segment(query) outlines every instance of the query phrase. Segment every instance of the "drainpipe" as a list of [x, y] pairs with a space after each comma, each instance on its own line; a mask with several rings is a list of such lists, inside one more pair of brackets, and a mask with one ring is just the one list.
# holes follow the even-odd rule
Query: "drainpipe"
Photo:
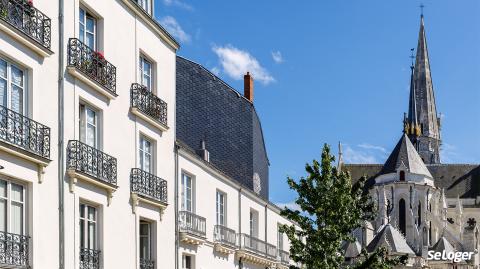
[[59, 212], [59, 269], [65, 269], [65, 231], [64, 208], [64, 135], [64, 78], [63, 74], [64, 68], [64, 0], [59, 0], [59, 39], [58, 54], [59, 58], [58, 63], [58, 119], [58, 176]]
[[[242, 209], [241, 196], [242, 189], [240, 188], [239, 187], [238, 203], [239, 207], [238, 214], [238, 227], [239, 233], [238, 231], [239, 237], [239, 246], [241, 243], [241, 235], [242, 231], [241, 218], [242, 214], [241, 216]], [[243, 269], [243, 265], [242, 258], [239, 258], [239, 269]]]
[[175, 163], [174, 168], [175, 166], [174, 191], [174, 195], [175, 227], [175, 268], [178, 269], [179, 267], [179, 261], [178, 263], [179, 255], [179, 243], [178, 222], [178, 168], [178, 154], [179, 146], [175, 144], [174, 146], [175, 158]]
[[[265, 233], [264, 235], [265, 239], [265, 243], [268, 243], [267, 238], [267, 204], [265, 204], [265, 211], [264, 216], [265, 226], [264, 224], [265, 228]], [[268, 251], [267, 248], [266, 251]]]

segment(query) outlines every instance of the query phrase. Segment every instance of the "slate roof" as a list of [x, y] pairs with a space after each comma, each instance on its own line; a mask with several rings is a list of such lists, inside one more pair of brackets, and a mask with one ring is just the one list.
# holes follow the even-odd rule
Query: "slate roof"
[[210, 153], [210, 162], [216, 167], [231, 178], [254, 191], [253, 177], [256, 172], [261, 180], [260, 196], [268, 200], [269, 179], [269, 163], [262, 132], [260, 121], [254, 106], [249, 100], [201, 65], [184, 58], [177, 56], [176, 65], [176, 81], [177, 85], [176, 98], [176, 139], [195, 151], [199, 149], [202, 140], [206, 140], [206, 148]]
[[343, 249], [345, 253], [345, 255], [344, 253], [345, 258], [354, 258], [360, 255], [361, 254], [361, 250], [362, 248], [360, 243], [356, 240], [353, 242], [348, 242], [344, 244]]
[[415, 255], [414, 251], [409, 247], [403, 235], [394, 227], [389, 224], [385, 224], [381, 229], [375, 236], [372, 241], [368, 244], [367, 249], [368, 252], [372, 252], [381, 247], [385, 247], [389, 252], [397, 254], [408, 254]]
[[403, 134], [399, 141], [385, 163], [382, 170], [379, 174], [395, 173], [400, 166], [405, 166], [410, 173], [425, 175], [432, 178], [432, 176], [419, 155], [415, 148], [406, 134]]
[[445, 249], [446, 253], [452, 252], [456, 252], [454, 248], [447, 239], [443, 236], [442, 236], [433, 247], [430, 248], [430, 250], [434, 250], [436, 252], [441, 252]]

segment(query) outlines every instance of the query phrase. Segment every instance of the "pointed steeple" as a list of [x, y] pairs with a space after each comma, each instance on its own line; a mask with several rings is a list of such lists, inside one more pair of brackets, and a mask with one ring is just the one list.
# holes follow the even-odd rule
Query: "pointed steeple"
[[[412, 70], [413, 72], [410, 95], [408, 120], [411, 122], [416, 120], [418, 128], [413, 128], [415, 133], [418, 137], [414, 143], [421, 157], [426, 164], [440, 163], [440, 140], [439, 119], [437, 115], [435, 99], [428, 52], [423, 14], [422, 13], [417, 48], [415, 65]], [[411, 131], [413, 126], [409, 126]]]
[[[414, 67], [412, 61], [411, 69], [410, 90], [409, 103], [408, 118], [406, 118], [405, 129], [404, 127], [405, 132], [409, 137], [414, 145], [416, 146], [417, 142], [417, 138], [421, 135], [421, 131], [420, 126], [418, 122], [417, 103], [416, 93], [414, 79]], [[412, 53], [413, 55], [413, 48]]]

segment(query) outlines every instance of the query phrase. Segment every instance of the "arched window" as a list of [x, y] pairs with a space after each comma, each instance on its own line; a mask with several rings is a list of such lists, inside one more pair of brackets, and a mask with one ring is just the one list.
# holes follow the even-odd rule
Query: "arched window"
[[420, 226], [421, 224], [421, 203], [420, 200], [418, 204], [417, 219], [417, 226]]
[[404, 234], [402, 235], [406, 235], [406, 204], [404, 199], [402, 197], [399, 202], [399, 225], [400, 231]]
[[405, 171], [400, 171], [400, 181], [405, 181]]

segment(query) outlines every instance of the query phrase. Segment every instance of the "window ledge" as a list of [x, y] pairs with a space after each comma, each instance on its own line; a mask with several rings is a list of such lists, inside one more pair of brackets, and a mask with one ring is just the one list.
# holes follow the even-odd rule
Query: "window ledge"
[[38, 177], [38, 182], [42, 184], [44, 177], [44, 169], [51, 161], [51, 160], [44, 158], [17, 147], [13, 146], [2, 141], [0, 141], [0, 151], [2, 151], [21, 158], [31, 162], [37, 164], [38, 170], [37, 169]]
[[118, 187], [105, 183], [104, 183], [90, 176], [84, 174], [73, 169], [67, 169], [67, 173], [70, 178], [69, 186], [70, 188], [70, 192], [73, 193], [75, 192], [75, 185], [77, 184], [77, 180], [80, 179], [86, 182], [101, 188], [105, 189], [107, 193], [107, 205], [110, 205], [113, 196], [113, 192], [115, 192], [117, 188]]
[[142, 119], [160, 130], [163, 132], [167, 131], [169, 128], [169, 127], [157, 121], [151, 117], [147, 115], [137, 108], [133, 107], [130, 108], [131, 113]]
[[205, 242], [205, 238], [197, 236], [187, 232], [180, 232], [180, 241], [188, 244], [195, 245], [201, 245]]
[[236, 253], [237, 258], [241, 258], [246, 261], [255, 264], [268, 267], [273, 266], [277, 264], [277, 260], [273, 260], [259, 254], [251, 252], [247, 250], [241, 249], [242, 250], [237, 250]]
[[0, 29], [4, 32], [29, 48], [39, 55], [43, 57], [48, 57], [54, 54], [53, 53], [50, 49], [49, 49], [45, 47], [37, 42], [33, 40], [25, 34], [20, 31], [6, 22], [2, 20], [0, 20]]
[[79, 71], [76, 67], [72, 66], [68, 66], [67, 69], [68, 73], [76, 78], [80, 79], [81, 81], [85, 83], [89, 86], [91, 87], [99, 93], [106, 97], [110, 100], [115, 99], [118, 95], [111, 92], [95, 81], [86, 76], [83, 72]]
[[158, 208], [160, 212], [160, 220], [162, 219], [163, 213], [166, 208], [167, 208], [168, 204], [166, 203], [147, 198], [141, 196], [141, 195], [132, 192], [131, 195], [133, 211], [133, 213], [136, 213], [136, 209], [140, 204], [140, 202], [154, 206]]
[[226, 244], [223, 244], [219, 242], [215, 242], [217, 243], [214, 243], [214, 247], [215, 251], [219, 252], [220, 253], [227, 255], [235, 253], [236, 247], [231, 246]]

